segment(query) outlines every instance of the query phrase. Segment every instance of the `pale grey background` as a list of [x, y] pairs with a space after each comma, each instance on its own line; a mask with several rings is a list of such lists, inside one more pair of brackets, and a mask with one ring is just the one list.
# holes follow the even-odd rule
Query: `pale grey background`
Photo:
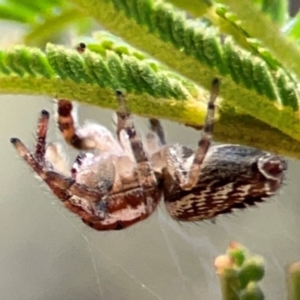
[[[36, 179], [30, 169], [17, 155], [8, 140], [13, 136], [19, 137], [29, 146], [33, 146], [36, 120], [41, 109], [53, 110], [53, 103], [47, 97], [11, 96], [0, 96], [0, 135], [1, 139], [0, 198], [0, 241], [0, 291], [1, 299], [8, 300], [49, 300], [73, 299], [98, 300], [167, 299], [214, 300], [220, 299], [219, 283], [213, 267], [214, 258], [225, 251], [230, 241], [237, 241], [249, 247], [252, 251], [265, 257], [267, 266], [267, 274], [262, 283], [267, 299], [280, 300], [285, 299], [285, 267], [289, 263], [300, 259], [300, 207], [299, 192], [300, 162], [290, 160], [286, 183], [281, 195], [258, 207], [239, 212], [233, 215], [218, 217], [216, 224], [205, 222], [194, 224], [180, 224], [168, 217], [163, 206], [149, 219], [123, 231], [117, 232], [97, 232], [87, 227], [74, 215], [65, 210], [43, 183]], [[164, 122], [169, 142], [182, 142], [192, 147], [196, 146], [199, 132], [171, 122]], [[112, 128], [111, 111], [80, 105], [80, 120], [88, 119], [95, 120]], [[51, 123], [51, 140], [61, 139], [55, 131], [56, 125]], [[144, 131], [147, 127], [147, 122], [139, 118], [139, 125]]]
[[[181, 300], [220, 300], [219, 282], [213, 267], [214, 258], [225, 251], [230, 241], [237, 241], [242, 243], [255, 253], [264, 255], [267, 266], [267, 273], [262, 285], [266, 295], [266, 299], [279, 300], [285, 299], [285, 269], [287, 264], [300, 259], [300, 201], [299, 193], [300, 161], [289, 160], [289, 169], [285, 183], [280, 195], [254, 209], [250, 209], [228, 216], [219, 216], [215, 225], [205, 221], [197, 224], [180, 224], [168, 217], [163, 206], [149, 219], [123, 231], [117, 232], [97, 232], [87, 227], [74, 215], [65, 210], [44, 184], [35, 178], [27, 166], [16, 154], [8, 140], [13, 136], [19, 137], [29, 146], [33, 146], [36, 120], [40, 110], [44, 108], [53, 111], [52, 102], [48, 97], [0, 96], [0, 140], [1, 144], [0, 167], [0, 300], [82, 300], [131, 300], [140, 299]], [[168, 140], [172, 142], [178, 142], [191, 146], [196, 146], [199, 133], [191, 129], [169, 122], [165, 122]], [[111, 111], [80, 105], [80, 120], [89, 119], [95, 120], [112, 128]], [[1, 44], [18, 40], [19, 31], [9, 31], [1, 25]], [[55, 132], [56, 125], [51, 123], [51, 140], [62, 140]], [[143, 130], [147, 129], [145, 120], [138, 119]], [[294, 4], [299, 6], [299, 0], [295, 0]]]

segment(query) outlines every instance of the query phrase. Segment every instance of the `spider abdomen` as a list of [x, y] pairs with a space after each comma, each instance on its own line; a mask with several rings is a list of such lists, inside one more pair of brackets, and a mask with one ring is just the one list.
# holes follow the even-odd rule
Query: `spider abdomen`
[[84, 198], [79, 198], [73, 194], [65, 204], [65, 206], [74, 212], [80, 215], [84, 223], [97, 230], [119, 230], [127, 227], [139, 221], [146, 219], [156, 209], [161, 197], [161, 193], [156, 189], [152, 189], [145, 191], [140, 187], [128, 190], [121, 193], [108, 195], [107, 197], [92, 204]]
[[212, 218], [219, 214], [230, 212], [235, 208], [245, 208], [275, 194], [281, 185], [286, 167], [286, 163], [284, 159], [273, 154], [250, 147], [246, 147], [238, 145], [223, 145], [219, 146], [214, 146], [210, 148], [202, 165], [198, 181], [195, 187], [190, 190], [183, 190], [172, 176], [169, 177], [164, 186], [164, 195], [166, 206], [168, 211], [173, 217], [182, 221], [197, 221]]

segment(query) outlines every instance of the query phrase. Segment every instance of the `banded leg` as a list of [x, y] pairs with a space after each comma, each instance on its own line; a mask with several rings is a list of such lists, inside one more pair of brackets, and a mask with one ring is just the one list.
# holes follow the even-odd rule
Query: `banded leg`
[[126, 105], [125, 101], [125, 97], [121, 91], [116, 91], [117, 99], [119, 103], [119, 108], [116, 113], [117, 113], [117, 129], [119, 134], [123, 129], [127, 133], [135, 160], [138, 165], [137, 169], [138, 173], [139, 181], [142, 186], [146, 188], [154, 188], [156, 185], [156, 178], [149, 162], [146, 154], [143, 148], [142, 140], [137, 136], [132, 117]]
[[49, 114], [46, 110], [42, 110], [41, 113], [40, 117], [38, 121], [36, 135], [36, 139], [35, 152], [34, 154], [37, 160], [45, 162], [44, 161], [44, 160], [46, 149], [46, 140], [48, 127], [49, 121]]
[[218, 78], [217, 78], [212, 81], [212, 85], [210, 98], [207, 109], [207, 113], [203, 129], [202, 136], [198, 144], [198, 147], [195, 153], [194, 159], [189, 171], [185, 176], [182, 170], [175, 171], [176, 178], [179, 182], [180, 186], [183, 190], [189, 190], [193, 188], [197, 184], [201, 171], [201, 165], [210, 146], [213, 134], [213, 127], [215, 107], [215, 102], [218, 95], [220, 82]]
[[[102, 152], [114, 153], [112, 152], [120, 153], [121, 149], [120, 145], [115, 140], [110, 132], [103, 126], [96, 124], [88, 123], [80, 128], [76, 123], [76, 119], [73, 115], [73, 106], [72, 102], [65, 100], [58, 100], [58, 116], [57, 118], [58, 126], [66, 142], [75, 148], [82, 150], [91, 150], [96, 149]], [[114, 167], [111, 163], [108, 167], [106, 164], [100, 166], [100, 164], [94, 179], [89, 179], [98, 183], [94, 188], [98, 191], [99, 195], [103, 195], [98, 199], [99, 210], [103, 211], [104, 216], [106, 213], [107, 199], [109, 192], [113, 185], [115, 176]], [[85, 180], [81, 178], [84, 174], [78, 175], [78, 171], [81, 167], [82, 161], [88, 156], [92, 156], [89, 158], [93, 161], [94, 153], [80, 153], [77, 157], [71, 170], [72, 177], [80, 186], [80, 182], [86, 184]]]
[[40, 117], [38, 121], [36, 142], [35, 149], [34, 153], [31, 153], [21, 141], [17, 138], [11, 138], [11, 142], [16, 149], [18, 153], [39, 176], [40, 176], [56, 195], [56, 196], [64, 202], [69, 199], [69, 194], [73, 194], [79, 197], [87, 197], [88, 201], [93, 202], [98, 202], [102, 196], [101, 192], [95, 189], [90, 189], [83, 185], [77, 183], [71, 178], [53, 170], [51, 163], [45, 159], [46, 149], [46, 137], [48, 126], [49, 114], [47, 111], [43, 110]]
[[164, 131], [162, 126], [159, 120], [155, 118], [150, 118], [149, 121], [151, 130], [158, 136], [161, 146], [166, 145], [166, 141]]
[[96, 150], [100, 152], [106, 152], [119, 154], [122, 150], [120, 145], [114, 138], [111, 133], [108, 129], [101, 125], [87, 122], [81, 127], [77, 124], [72, 102], [67, 100], [62, 99], [58, 101], [57, 106], [57, 120], [58, 126], [66, 142], [70, 145], [79, 150]]
[[127, 133], [132, 149], [136, 162], [139, 163], [148, 161], [148, 159], [145, 152], [143, 148], [142, 142], [137, 136], [133, 121], [131, 114], [128, 109], [125, 102], [126, 101], [124, 96], [122, 92], [120, 91], [116, 91], [116, 94], [119, 105], [119, 108], [116, 113], [117, 113], [117, 131], [118, 135], [123, 129]]
[[152, 118], [150, 120], [149, 118], [150, 127], [151, 131], [147, 133], [146, 138], [147, 152], [151, 160], [151, 164], [157, 165], [157, 162], [162, 160], [163, 154], [162, 150], [163, 150], [166, 144], [163, 127], [162, 126], [158, 119]]
[[57, 105], [57, 111], [58, 115], [57, 117], [57, 121], [59, 129], [63, 136], [66, 142], [72, 146], [77, 149], [81, 149], [85, 150], [90, 148], [87, 139], [83, 137], [80, 137], [77, 133], [77, 129], [78, 125], [76, 123], [72, 114], [73, 106], [72, 102], [67, 100], [61, 99], [59, 99]]

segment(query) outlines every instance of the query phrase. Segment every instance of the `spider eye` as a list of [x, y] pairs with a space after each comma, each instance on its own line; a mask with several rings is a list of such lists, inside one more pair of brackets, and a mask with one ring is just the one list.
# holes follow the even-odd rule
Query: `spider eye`
[[283, 173], [287, 168], [287, 164], [286, 163], [283, 159], [278, 156], [275, 156], [271, 154], [267, 154], [259, 158], [258, 163], [258, 168], [259, 170], [265, 177], [269, 179], [273, 179], [277, 180]]

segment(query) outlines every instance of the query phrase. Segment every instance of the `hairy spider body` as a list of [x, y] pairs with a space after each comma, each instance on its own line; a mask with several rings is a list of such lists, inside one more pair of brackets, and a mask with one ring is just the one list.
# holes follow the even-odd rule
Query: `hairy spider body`
[[285, 164], [282, 159], [271, 154], [251, 147], [246, 147], [238, 145], [220, 145], [210, 147], [201, 166], [201, 175], [195, 187], [191, 190], [183, 190], [173, 179], [169, 177], [170, 182], [165, 182], [164, 196], [167, 209], [170, 214], [180, 221], [198, 221], [211, 218], [219, 214], [225, 213], [229, 213], [236, 208], [246, 208], [246, 207], [262, 201], [262, 199], [272, 195], [277, 191], [281, 184], [281, 175], [277, 177], [282, 170], [275, 169], [268, 173], [266, 172], [270, 164], [279, 164], [279, 168], [285, 168]]
[[57, 101], [57, 121], [59, 129], [67, 143], [80, 151], [71, 169], [67, 170], [64, 157], [55, 143], [46, 144], [46, 139], [49, 117], [49, 113], [43, 109], [38, 122], [36, 147], [31, 153], [18, 138], [10, 139], [17, 151], [40, 177], [45, 181], [53, 192], [68, 209], [80, 216], [84, 223], [97, 230], [117, 230], [125, 228], [150, 216], [155, 210], [163, 195], [167, 210], [172, 217], [181, 221], [198, 221], [215, 217], [219, 214], [226, 213], [252, 205], [276, 193], [281, 185], [286, 167], [286, 163], [283, 158], [254, 148], [237, 145], [229, 145], [211, 146], [213, 129], [214, 103], [218, 93], [219, 81], [214, 79], [202, 136], [196, 151], [180, 145], [166, 145], [163, 129], [159, 121], [155, 119], [150, 119], [151, 132], [147, 135], [145, 143], [137, 136], [131, 114], [127, 108], [123, 94], [117, 90], [117, 98], [119, 102], [119, 108], [116, 113], [117, 117], [117, 139], [103, 126], [87, 122], [83, 127], [78, 127], [72, 103], [62, 99]]

